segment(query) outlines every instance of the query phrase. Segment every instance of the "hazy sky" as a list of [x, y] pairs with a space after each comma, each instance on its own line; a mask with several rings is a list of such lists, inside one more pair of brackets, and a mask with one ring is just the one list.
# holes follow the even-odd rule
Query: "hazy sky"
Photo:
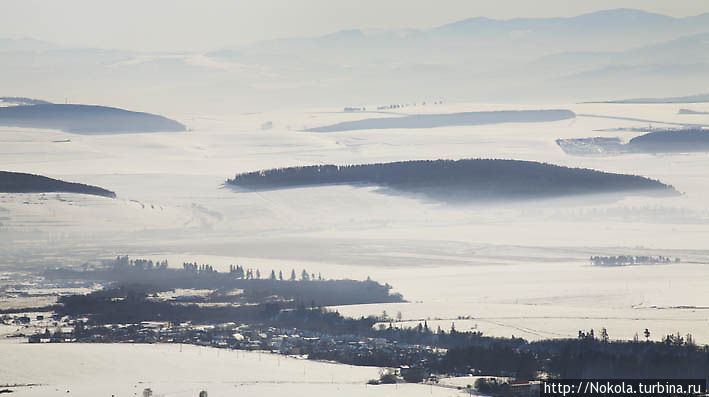
[[126, 0], [116, 1], [94, 0], [0, 0], [0, 37], [30, 37], [65, 45], [146, 50], [207, 50], [272, 38], [317, 35], [350, 28], [426, 28], [474, 16], [484, 16], [503, 19], [519, 17], [567, 16], [604, 9], [619, 8], [637, 8], [679, 17], [709, 12], [709, 0], [418, 0], [192, 0]]

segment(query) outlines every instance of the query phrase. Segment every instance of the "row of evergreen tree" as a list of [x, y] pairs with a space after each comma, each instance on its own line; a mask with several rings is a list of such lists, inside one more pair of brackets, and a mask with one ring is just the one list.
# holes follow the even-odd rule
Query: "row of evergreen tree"
[[[119, 256], [111, 263], [111, 267], [116, 270], [124, 270], [128, 269], [143, 270], [164, 270], [168, 268], [168, 261], [166, 260], [153, 262], [152, 260], [144, 259], [130, 259], [127, 255], [123, 256]], [[320, 273], [315, 274], [303, 269], [298, 276], [294, 268], [286, 279], [281, 270], [277, 273], [272, 269], [267, 279], [283, 281], [323, 281], [324, 279]], [[239, 265], [229, 265], [229, 274], [235, 278], [248, 280], [253, 279], [263, 279], [259, 269], [245, 268]], [[203, 274], [215, 274], [219, 272], [210, 264], [199, 264], [196, 262], [184, 262], [182, 266], [184, 271]]]
[[[288, 281], [295, 281], [299, 280], [304, 281], [322, 281], [324, 280], [321, 274], [310, 273], [306, 270], [304, 268], [300, 274], [300, 278], [297, 277], [295, 269], [292, 269], [289, 278], [284, 278], [283, 272], [279, 270], [278, 274], [276, 274], [275, 270], [271, 270], [270, 274], [268, 277], [269, 280]], [[229, 273], [239, 279], [261, 279], [261, 273], [259, 269], [246, 269], [242, 266], [238, 265], [230, 265]]]
[[168, 261], [166, 260], [153, 262], [152, 260], [142, 259], [130, 259], [127, 255], [123, 256], [118, 255], [112, 264], [113, 268], [118, 270], [125, 269], [123, 270], [132, 268], [138, 270], [164, 270], [168, 268]]
[[595, 265], [608, 266], [616, 266], [640, 264], [664, 264], [673, 262], [678, 263], [680, 262], [680, 258], [675, 258], [673, 259], [669, 257], [659, 256], [642, 256], [621, 255], [617, 256], [594, 256], [590, 257], [590, 261]]
[[194, 263], [186, 262], [184, 263], [183, 264], [183, 270], [198, 273], [217, 273], [217, 271], [210, 265], [206, 264], [198, 265], [195, 261]]

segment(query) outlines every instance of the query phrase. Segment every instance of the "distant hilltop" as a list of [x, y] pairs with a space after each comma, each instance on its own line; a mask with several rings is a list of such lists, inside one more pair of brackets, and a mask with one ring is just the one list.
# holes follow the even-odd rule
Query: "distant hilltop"
[[673, 187], [641, 176], [609, 173], [589, 169], [571, 168], [529, 161], [488, 159], [465, 159], [461, 160], [424, 160], [339, 166], [335, 165], [320, 165], [274, 169], [238, 174], [228, 184], [249, 190], [265, 190], [337, 184], [371, 184], [402, 192], [419, 194], [443, 201], [468, 201], [536, 199], [589, 194], [644, 192], [667, 194], [678, 194]]
[[353, 121], [349, 121], [331, 125], [307, 129], [308, 132], [331, 132], [370, 129], [400, 129], [433, 128], [449, 126], [467, 126], [506, 123], [516, 123], [549, 122], [570, 119], [576, 116], [574, 112], [566, 109], [545, 109], [543, 110], [513, 110], [468, 112], [444, 114], [417, 114], [400, 117], [374, 118]]
[[100, 106], [75, 104], [55, 104], [35, 99], [12, 97], [4, 97], [0, 100], [17, 106], [0, 107], [0, 126], [35, 128], [57, 129], [67, 132], [84, 134], [97, 133], [132, 133], [155, 132], [178, 132], [185, 131], [186, 127], [178, 122], [159, 115], [125, 110], [117, 108]]
[[95, 186], [78, 183], [68, 182], [39, 175], [23, 173], [0, 171], [0, 193], [46, 193], [53, 192], [87, 194], [113, 198], [117, 197], [114, 192]]
[[557, 139], [556, 143], [561, 147], [564, 152], [571, 155], [586, 156], [598, 156], [619, 155], [633, 153], [678, 153], [709, 152], [709, 129], [693, 129], [665, 130], [653, 131], [633, 138], [627, 143], [623, 144], [619, 138], [607, 138], [601, 137], [565, 139]]
[[639, 152], [653, 153], [674, 152], [705, 152], [709, 151], [709, 130], [703, 129], [685, 129], [683, 130], [666, 130], [654, 131], [631, 139], [627, 144], [632, 151]]

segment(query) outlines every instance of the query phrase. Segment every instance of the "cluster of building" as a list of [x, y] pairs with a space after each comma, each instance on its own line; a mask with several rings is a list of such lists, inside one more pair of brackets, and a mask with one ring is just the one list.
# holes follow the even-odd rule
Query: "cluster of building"
[[414, 363], [427, 360], [432, 356], [442, 356], [446, 351], [428, 346], [407, 344], [380, 338], [355, 335], [331, 335], [319, 332], [289, 328], [263, 327], [230, 323], [214, 325], [197, 325], [189, 323], [143, 322], [136, 324], [117, 324], [106, 326], [88, 326], [80, 319], [62, 324], [54, 322], [57, 326], [52, 329], [39, 326], [29, 327], [30, 317], [23, 316], [13, 320], [28, 326], [27, 338], [29, 343], [70, 342], [111, 343], [118, 342], [141, 343], [181, 343], [222, 348], [245, 350], [264, 350], [287, 355], [305, 355], [322, 357], [336, 353], [340, 360], [354, 362], [379, 354], [383, 354], [397, 361]]
[[7, 314], [0, 316], [0, 324], [18, 327], [14, 333], [11, 333], [7, 336], [14, 337], [28, 337], [29, 341], [34, 343], [39, 342], [66, 342], [71, 341], [72, 328], [67, 325], [66, 318], [63, 322], [61, 317], [44, 312], [44, 313]]
[[[393, 368], [391, 376], [413, 382], [438, 382], [438, 378], [429, 372], [430, 364], [444, 355], [446, 350], [423, 345], [408, 344], [377, 337], [367, 337], [356, 335], [331, 335], [319, 332], [289, 328], [267, 327], [230, 323], [211, 325], [198, 325], [189, 323], [143, 322], [136, 324], [118, 324], [103, 326], [88, 326], [85, 319], [70, 319], [66, 317], [38, 314], [22, 315], [0, 317], [2, 323], [20, 326], [20, 331], [15, 336], [26, 336], [29, 343], [180, 343], [230, 349], [268, 351], [281, 354], [303, 356], [352, 363], [372, 363], [378, 357], [386, 357], [394, 362], [409, 363]], [[513, 396], [524, 396], [538, 394], [538, 382], [509, 382], [510, 391]]]

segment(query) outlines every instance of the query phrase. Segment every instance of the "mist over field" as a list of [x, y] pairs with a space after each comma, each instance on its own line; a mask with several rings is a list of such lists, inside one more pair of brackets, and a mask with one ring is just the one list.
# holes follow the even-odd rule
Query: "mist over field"
[[[239, 305], [284, 303], [282, 313], [299, 313], [307, 292], [294, 283], [280, 302], [274, 298], [283, 289], [250, 285], [241, 268], [239, 292], [228, 292], [216, 274], [234, 276], [236, 264], [258, 274], [255, 282], [320, 281], [367, 280], [351, 285], [353, 297], [376, 282], [379, 299], [332, 300], [339, 315], [355, 319], [371, 315], [372, 329], [428, 327], [531, 341], [577, 339], [582, 331], [606, 329], [610, 340], [622, 340], [663, 341], [666, 335], [688, 335], [699, 346], [709, 343], [709, 245], [709, 143], [709, 10], [703, 2], [679, 1], [675, 13], [626, 1], [629, 8], [564, 10], [554, 1], [540, 3], [544, 14], [460, 14], [450, 1], [451, 17], [403, 28], [401, 20], [370, 30], [366, 18], [319, 35], [306, 30], [275, 39], [276, 30], [247, 42], [235, 39], [181, 48], [177, 37], [162, 50], [140, 47], [128, 37], [107, 47], [90, 46], [65, 32], [56, 44], [38, 27], [34, 37], [0, 28], [0, 387], [10, 387], [18, 395], [120, 393], [154, 388], [156, 395], [196, 395], [201, 391], [263, 395], [286, 385], [297, 395], [390, 395], [392, 385], [365, 386], [366, 381], [382, 376], [380, 368], [308, 361], [300, 349], [281, 357], [262, 352], [222, 351], [218, 342], [196, 346], [120, 344], [29, 345], [26, 336], [75, 327], [76, 317], [48, 321], [66, 295], [79, 297], [161, 275], [95, 276], [123, 256], [150, 260], [150, 268], [117, 266], [110, 271], [151, 271], [163, 261], [181, 285], [171, 288], [169, 304], [219, 305], [200, 296], [243, 294]], [[451, 379], [448, 384], [407, 384], [393, 394], [459, 396], [470, 381]], [[166, 11], [151, 29], [177, 29], [167, 19], [185, 14], [178, 8]], [[120, 375], [96, 387], [94, 377], [111, 378], [103, 359], [117, 361]], [[59, 269], [95, 277], [52, 279], [44, 271]], [[219, 287], [189, 287], [193, 271]], [[196, 31], [211, 21], [198, 16], [183, 28]], [[87, 312], [77, 317], [90, 326], [99, 314]], [[153, 367], [127, 365], [135, 359], [160, 363]], [[227, 370], [204, 371], [208, 366], [238, 368], [239, 376]], [[147, 289], [146, 297], [156, 299], [167, 291]], [[193, 323], [200, 332], [215, 326]], [[266, 351], [266, 341], [249, 350]], [[32, 322], [17, 322], [24, 312]], [[56, 360], [71, 362], [59, 369]]]

